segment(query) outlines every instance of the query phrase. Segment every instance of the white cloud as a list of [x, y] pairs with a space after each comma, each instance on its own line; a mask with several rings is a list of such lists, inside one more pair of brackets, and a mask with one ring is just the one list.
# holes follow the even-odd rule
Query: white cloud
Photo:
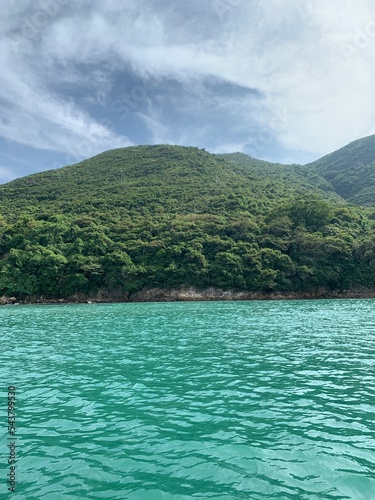
[[[132, 145], [128, 138], [114, 133], [94, 119], [83, 109], [76, 105], [73, 100], [66, 95], [60, 95], [46, 85], [51, 69], [48, 65], [48, 59], [42, 45], [40, 53], [34, 41], [16, 36], [14, 33], [0, 42], [0, 63], [2, 70], [0, 77], [0, 135], [9, 140], [38, 149], [54, 150], [71, 154], [78, 158], [97, 153], [110, 148]], [[97, 72], [98, 80], [105, 83], [105, 78]], [[20, 18], [22, 28], [23, 17]], [[68, 74], [71, 68], [66, 68]]]
[[[88, 156], [105, 149], [131, 144], [127, 136], [131, 131], [119, 131], [102, 124], [86, 108], [87, 104], [104, 104], [110, 97], [116, 72], [130, 67], [141, 78], [151, 74], [156, 77], [178, 81], [186, 92], [175, 105], [191, 119], [182, 133], [156, 108], [166, 103], [173, 105], [173, 97], [163, 94], [163, 87], [158, 88], [161, 99], [148, 106], [149, 114], [136, 110], [157, 141], [194, 143], [199, 134], [207, 140], [217, 130], [224, 150], [237, 145], [243, 149], [253, 138], [254, 128], [271, 131], [273, 140], [287, 150], [298, 150], [318, 157], [354, 139], [374, 132], [375, 96], [374, 88], [375, 10], [371, 0], [332, 0], [323, 4], [320, 0], [308, 0], [298, 3], [293, 0], [259, 2], [254, 0], [215, 0], [182, 2], [177, 0], [91, 1], [47, 0], [50, 7], [43, 21], [38, 8], [25, 0], [18, 9], [12, 0], [3, 0], [8, 8], [0, 23], [0, 29], [6, 34], [0, 43], [0, 63], [3, 70], [0, 79], [0, 134], [10, 140], [42, 149], [49, 149]], [[234, 87], [259, 90], [258, 100], [242, 95], [215, 95], [207, 82], [213, 77], [232, 83]], [[199, 113], [211, 107], [223, 117], [230, 116], [231, 138], [225, 138], [225, 127], [214, 122], [210, 125], [202, 119], [202, 131], [199, 131]], [[91, 85], [91, 95], [81, 100], [71, 97], [53, 84]], [[289, 119], [275, 125], [275, 117], [282, 111]]]

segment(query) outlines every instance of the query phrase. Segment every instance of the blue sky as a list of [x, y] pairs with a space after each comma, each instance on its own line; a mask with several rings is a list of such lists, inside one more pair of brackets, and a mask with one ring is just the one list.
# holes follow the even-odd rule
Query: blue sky
[[304, 0], [151, 0], [2, 0], [0, 22], [0, 183], [28, 174], [73, 163], [109, 149], [133, 145], [163, 143], [198, 146], [213, 152], [241, 151], [258, 158], [285, 163], [307, 163], [358, 138], [375, 133], [375, 5], [371, 0]]

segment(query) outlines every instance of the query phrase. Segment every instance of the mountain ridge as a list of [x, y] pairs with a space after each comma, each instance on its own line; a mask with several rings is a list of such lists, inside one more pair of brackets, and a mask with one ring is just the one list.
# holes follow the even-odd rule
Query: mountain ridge
[[175, 151], [184, 150], [198, 151], [213, 158], [220, 159], [235, 166], [234, 172], [253, 176], [266, 174], [268, 178], [277, 181], [287, 177], [292, 178], [294, 183], [299, 185], [299, 187], [337, 195], [345, 200], [356, 204], [374, 206], [375, 202], [375, 134], [351, 142], [345, 146], [314, 161], [303, 165], [299, 164], [282, 164], [257, 159], [240, 152], [220, 154], [213, 154], [202, 149], [190, 146], [173, 146], [165, 144], [140, 146], [133, 146], [106, 151], [86, 160], [57, 169], [44, 171], [28, 175], [0, 185], [0, 190], [5, 186], [13, 186], [15, 182], [27, 179], [29, 183], [37, 176], [50, 172], [63, 172], [67, 169], [83, 166], [88, 162], [94, 165], [109, 154], [113, 155], [124, 150], [131, 152], [173, 148]]

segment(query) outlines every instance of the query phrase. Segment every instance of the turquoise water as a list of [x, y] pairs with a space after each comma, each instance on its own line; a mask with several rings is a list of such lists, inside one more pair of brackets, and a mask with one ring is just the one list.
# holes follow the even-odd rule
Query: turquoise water
[[322, 301], [169, 303], [139, 304], [36, 306], [5, 306], [0, 308], [1, 380], [0, 436], [1, 440], [0, 498], [7, 498], [6, 398], [8, 385], [17, 386], [17, 490], [9, 498], [47, 500], [93, 498], [145, 500], [220, 499], [375, 499], [375, 300]]

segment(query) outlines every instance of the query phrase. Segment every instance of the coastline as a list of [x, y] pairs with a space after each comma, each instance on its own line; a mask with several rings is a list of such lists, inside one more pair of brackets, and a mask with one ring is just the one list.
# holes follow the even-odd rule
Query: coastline
[[308, 292], [294, 292], [276, 291], [272, 292], [252, 291], [226, 291], [216, 288], [209, 288], [201, 290], [191, 287], [187, 288], [173, 289], [154, 288], [132, 293], [120, 293], [108, 294], [104, 292], [99, 292], [93, 295], [79, 294], [64, 298], [59, 298], [44, 296], [30, 296], [25, 298], [21, 298], [14, 296], [0, 296], [0, 305], [53, 304], [107, 303], [152, 302], [206, 301], [271, 300], [302, 300], [335, 299], [364, 299], [375, 298], [375, 289], [370, 289], [362, 288], [347, 290], [333, 290], [320, 289]]

